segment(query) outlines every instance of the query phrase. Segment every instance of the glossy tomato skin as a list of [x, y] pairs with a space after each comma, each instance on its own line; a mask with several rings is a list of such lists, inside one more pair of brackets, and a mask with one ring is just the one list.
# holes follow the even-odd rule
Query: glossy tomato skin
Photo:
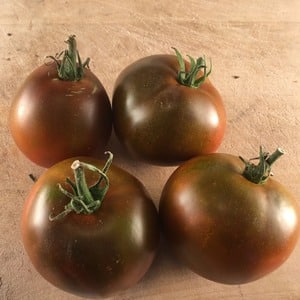
[[[66, 177], [74, 178], [70, 167], [73, 159], [68, 159], [48, 169], [38, 180], [34, 185], [25, 203], [22, 219], [22, 236], [25, 249], [37, 271], [47, 280], [57, 287], [71, 293], [86, 297], [104, 297], [130, 287], [136, 283], [142, 278], [153, 262], [159, 243], [159, 226], [157, 210], [142, 184], [134, 177], [125, 171], [113, 165], [107, 173], [110, 179], [110, 187], [99, 209], [91, 215], [86, 215], [71, 213], [60, 220], [49, 221], [49, 214], [56, 215], [63, 211], [69, 200], [58, 190], [57, 183], [63, 184], [64, 188], [69, 189], [64, 183]], [[91, 163], [99, 168], [103, 168], [103, 162], [88, 157], [79, 159], [84, 162]], [[96, 182], [97, 176], [93, 173], [86, 171], [87, 183], [90, 185]]]
[[66, 158], [81, 155], [95, 155], [95, 153], [102, 153], [109, 139], [112, 129], [112, 114], [110, 101], [104, 88], [101, 83], [93, 73], [88, 69], [84, 69], [84, 75], [82, 79], [78, 81], [73, 81], [59, 80], [55, 63], [48, 65], [45, 64], [39, 67], [30, 74], [22, 85], [12, 103], [10, 112], [9, 123], [11, 133], [18, 147], [30, 160], [43, 167], [48, 167]]
[[226, 118], [225, 109], [220, 95], [208, 78], [199, 88], [193, 88], [180, 84], [177, 79], [179, 68], [177, 57], [173, 55], [154, 55], [140, 59], [123, 70], [117, 79], [115, 84], [112, 103], [114, 128], [118, 138], [132, 156], [151, 163], [161, 165], [174, 165], [200, 154], [205, 154], [213, 152], [218, 148], [222, 141], [226, 125]]
[[270, 178], [263, 184], [255, 184], [249, 181], [242, 176], [244, 165], [237, 157], [226, 154], [211, 154], [205, 156], [192, 159], [177, 169], [166, 183], [161, 198], [159, 210], [163, 233], [175, 255], [194, 272], [210, 280], [227, 284], [240, 284], [259, 279], [277, 268], [288, 258], [295, 246], [299, 236], [299, 204], [293, 197], [281, 184]]

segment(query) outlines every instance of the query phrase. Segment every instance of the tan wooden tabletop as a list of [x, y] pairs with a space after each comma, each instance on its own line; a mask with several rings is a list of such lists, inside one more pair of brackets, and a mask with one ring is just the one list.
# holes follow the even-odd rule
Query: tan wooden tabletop
[[[43, 63], [46, 55], [53, 54], [63, 49], [65, 39], [71, 34], [76, 34], [81, 57], [91, 57], [90, 68], [100, 79], [111, 97], [115, 79], [123, 68], [138, 58], [157, 53], [172, 53], [172, 46], [195, 57], [205, 54], [213, 59], [213, 72], [210, 79], [222, 95], [227, 110], [228, 124], [224, 140], [218, 151], [249, 157], [255, 156], [261, 144], [270, 152], [280, 145], [287, 152], [274, 167], [275, 178], [286, 186], [296, 197], [300, 197], [300, 54], [300, 0], [236, 0], [185, 1], [181, 0], [141, 1], [131, 0], [121, 1], [71, 0], [0, 0], [0, 77], [0, 156], [1, 160], [0, 183], [0, 299], [26, 299], [30, 300], [49, 299], [80, 299], [57, 289], [44, 280], [33, 268], [22, 246], [20, 228], [20, 220], [23, 204], [32, 183], [27, 174], [40, 175], [44, 169], [27, 160], [16, 147], [10, 135], [7, 125], [7, 119], [11, 101], [22, 82], [32, 70]], [[194, 274], [179, 263], [162, 247], [153, 265], [142, 281], [132, 288], [110, 299], [174, 299], [236, 300], [240, 299], [273, 300], [300, 300], [300, 243], [284, 265], [263, 279], [248, 284], [230, 286], [214, 283]], [[175, 167], [156, 167], [127, 159], [114, 135], [108, 146], [115, 154], [115, 163], [129, 171], [142, 181], [157, 205], [164, 184]]]

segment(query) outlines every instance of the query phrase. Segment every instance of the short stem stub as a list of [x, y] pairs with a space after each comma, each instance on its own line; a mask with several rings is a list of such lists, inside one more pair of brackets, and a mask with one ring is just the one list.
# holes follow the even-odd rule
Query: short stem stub
[[[187, 71], [186, 68], [185, 62], [181, 54], [177, 49], [173, 47], [174, 52], [175, 51], [178, 60], [180, 71], [179, 69], [178, 76], [178, 80], [180, 84], [193, 88], [199, 88], [200, 86], [206, 79], [210, 74], [212, 70], [212, 64], [210, 60], [210, 66], [208, 71], [208, 69], [205, 57], [200, 57], [195, 60], [194, 58], [188, 55], [187, 55], [190, 61], [190, 70]], [[199, 77], [199, 72], [201, 71], [203, 75]]]
[[[109, 179], [106, 174], [112, 162], [113, 156], [112, 152], [106, 152], [109, 156], [105, 165], [102, 170], [99, 169], [93, 165], [82, 162], [78, 160], [74, 161], [71, 166], [74, 172], [75, 183], [67, 177], [66, 182], [72, 188], [73, 194], [65, 189], [59, 184], [58, 185], [59, 190], [70, 199], [70, 201], [62, 212], [55, 216], [50, 215], [49, 218], [50, 221], [61, 219], [71, 212], [75, 212], [77, 214], [91, 214], [95, 212], [100, 207], [109, 187]], [[84, 169], [94, 172], [99, 173], [99, 177], [96, 183], [92, 186], [88, 187], [84, 170]], [[105, 181], [102, 183], [103, 179]]]
[[65, 41], [68, 45], [68, 49], [61, 52], [55, 56], [46, 56], [51, 59], [56, 63], [58, 75], [59, 79], [67, 81], [77, 81], [81, 80], [84, 74], [84, 69], [89, 68], [89, 64], [90, 58], [88, 58], [82, 63], [79, 53], [77, 49], [77, 44], [75, 39], [75, 35], [70, 35], [68, 39]]
[[[277, 148], [272, 154], [263, 151], [262, 147], [260, 147], [260, 152], [259, 157], [253, 158], [249, 160], [246, 160], [241, 157], [240, 158], [244, 163], [245, 164], [245, 168], [243, 174], [243, 176], [249, 180], [250, 181], [257, 184], [261, 184], [265, 183], [272, 174], [271, 169], [271, 167], [276, 160], [284, 154], [284, 152], [281, 148]], [[255, 164], [251, 162], [253, 160], [259, 160], [258, 164]]]

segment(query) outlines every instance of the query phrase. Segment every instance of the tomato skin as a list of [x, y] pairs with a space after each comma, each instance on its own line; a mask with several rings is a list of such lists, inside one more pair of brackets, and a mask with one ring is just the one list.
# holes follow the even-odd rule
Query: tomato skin
[[[74, 178], [70, 166], [74, 159], [68, 159], [49, 168], [35, 183], [26, 200], [22, 217], [22, 236], [25, 249], [37, 271], [47, 280], [55, 286], [71, 293], [86, 297], [108, 296], [121, 290], [129, 288], [140, 280], [149, 268], [153, 261], [159, 245], [159, 226], [157, 210], [142, 184], [135, 178], [124, 170], [112, 165], [107, 174], [110, 179], [110, 187], [99, 209], [94, 213], [90, 215], [77, 214], [73, 212], [59, 220], [49, 221], [49, 214], [56, 215], [63, 211], [70, 199], [61, 193], [57, 186], [58, 182], [71, 192], [70, 188], [64, 183], [66, 177]], [[80, 160], [94, 165], [99, 168], [103, 168], [104, 162], [91, 158], [80, 158]], [[87, 184], [91, 185], [96, 182], [97, 177], [94, 173], [86, 171]]]
[[75, 156], [84, 155], [90, 156], [96, 153], [102, 153], [110, 137], [112, 129], [112, 114], [110, 101], [104, 88], [101, 83], [93, 73], [88, 69], [84, 69], [84, 75], [82, 79], [78, 81], [59, 80], [56, 65], [57, 64], [53, 63], [48, 65], [44, 64], [33, 71], [27, 78], [19, 90], [11, 105], [9, 120], [9, 125], [11, 133], [18, 147], [30, 160], [39, 165], [44, 167], [48, 167], [66, 158]]
[[[177, 77], [179, 70], [178, 59], [173, 55], [153, 55], [141, 59], [130, 65], [121, 72], [115, 83], [112, 102], [114, 128], [118, 138], [132, 156], [151, 163], [161, 165], [174, 165], [198, 155], [214, 152], [220, 145], [224, 135], [226, 124], [226, 115], [221, 96], [208, 79], [198, 88], [191, 88], [179, 83]], [[190, 64], [185, 61], [186, 65]]]
[[226, 154], [211, 154], [205, 156], [192, 159], [180, 167], [171, 175], [164, 188], [159, 207], [159, 214], [164, 235], [175, 255], [194, 272], [210, 280], [227, 284], [240, 284], [259, 279], [277, 268], [287, 259], [293, 250], [298, 239], [300, 230], [299, 219], [300, 215], [298, 202], [292, 196], [281, 184], [270, 178], [263, 184], [254, 184], [243, 177], [244, 164], [237, 157]]

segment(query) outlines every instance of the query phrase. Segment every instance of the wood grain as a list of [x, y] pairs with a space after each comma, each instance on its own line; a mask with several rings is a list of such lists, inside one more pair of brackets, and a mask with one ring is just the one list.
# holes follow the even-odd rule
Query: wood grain
[[[54, 54], [64, 48], [64, 41], [69, 34], [76, 34], [81, 57], [91, 57], [91, 68], [98, 76], [111, 96], [114, 82], [118, 74], [126, 65], [143, 56], [159, 53], [172, 53], [171, 47], [175, 46], [183, 52], [195, 56], [204, 54], [213, 59], [213, 73], [210, 78], [223, 96], [228, 118], [228, 125], [224, 141], [219, 151], [250, 157], [256, 154], [261, 144], [271, 151], [281, 145], [288, 153], [274, 166], [275, 177], [289, 188], [298, 198], [300, 194], [300, 143], [300, 54], [300, 2], [296, 0], [235, 1], [225, 0], [195, 1], [163, 1], [129, 0], [125, 1], [59, 0], [52, 1], [0, 0], [0, 77], [0, 152], [1, 162], [0, 183], [1, 202], [0, 217], [0, 299], [80, 299], [56, 289], [39, 276], [30, 263], [22, 246], [20, 232], [20, 219], [23, 203], [32, 184], [28, 176], [31, 172], [37, 177], [44, 171], [30, 162], [18, 151], [10, 136], [7, 126], [7, 119], [11, 101], [21, 83], [34, 68], [43, 63], [46, 55]], [[170, 256], [164, 244], [154, 264], [143, 280], [137, 285], [112, 299], [130, 300], [135, 299], [199, 299], [212, 300], [217, 299], [300, 300], [300, 245], [294, 252], [287, 262], [279, 269], [261, 280], [243, 286], [226, 286], [210, 282], [192, 273]], [[174, 168], [155, 167], [133, 161], [126, 156], [116, 138], [112, 137], [109, 147], [115, 154], [115, 163], [129, 171], [142, 180], [157, 205], [163, 185]]]

